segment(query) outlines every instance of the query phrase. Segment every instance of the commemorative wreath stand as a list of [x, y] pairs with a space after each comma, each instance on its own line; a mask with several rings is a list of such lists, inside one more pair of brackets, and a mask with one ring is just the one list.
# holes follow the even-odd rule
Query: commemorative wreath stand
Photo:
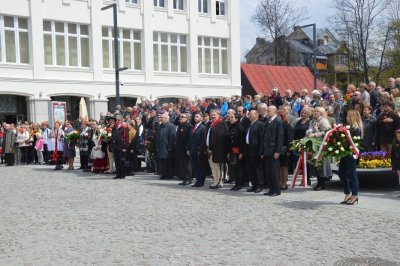
[[338, 162], [343, 157], [351, 155], [357, 158], [359, 155], [359, 149], [358, 149], [360, 137], [351, 135], [349, 126], [345, 127], [342, 125], [336, 125], [330, 130], [326, 132], [323, 139], [305, 137], [301, 140], [295, 141], [292, 144], [291, 150], [297, 150], [300, 154], [300, 156], [293, 176], [291, 188], [294, 188], [300, 173], [300, 169], [302, 171], [301, 186], [305, 189], [307, 178], [307, 157], [309, 153], [313, 154], [311, 161], [311, 163], [319, 163], [324, 156], [330, 159], [334, 159]]
[[307, 153], [303, 148], [300, 153], [300, 157], [297, 163], [294, 174], [291, 187], [294, 188], [296, 184], [297, 179], [301, 169], [302, 173], [301, 186], [305, 188], [306, 187], [307, 171], [307, 163], [306, 159]]

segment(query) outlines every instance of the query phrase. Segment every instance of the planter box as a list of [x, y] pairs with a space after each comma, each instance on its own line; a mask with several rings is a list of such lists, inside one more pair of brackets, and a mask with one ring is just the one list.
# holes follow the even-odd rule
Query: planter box
[[388, 168], [366, 169], [357, 168], [357, 172], [358, 176], [360, 185], [360, 187], [372, 188], [385, 187], [395, 187], [399, 186], [399, 175], [398, 171], [393, 171], [392, 169]]
[[[393, 171], [389, 168], [366, 169], [357, 168], [357, 173], [359, 181], [360, 187], [369, 188], [379, 188], [398, 187], [400, 183], [399, 171]], [[338, 174], [337, 166], [333, 171], [334, 173]]]

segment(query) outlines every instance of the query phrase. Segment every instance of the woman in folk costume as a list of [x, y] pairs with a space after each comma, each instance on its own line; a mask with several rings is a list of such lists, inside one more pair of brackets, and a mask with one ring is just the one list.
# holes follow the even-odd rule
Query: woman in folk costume
[[61, 128], [61, 123], [57, 121], [55, 124], [54, 129], [51, 135], [51, 142], [54, 143], [54, 148], [52, 157], [52, 161], [56, 164], [56, 166], [54, 170], [60, 170], [64, 167], [62, 166], [63, 146], [63, 142], [65, 134], [63, 130]]
[[90, 169], [89, 166], [89, 156], [91, 151], [90, 150], [90, 142], [92, 138], [93, 133], [91, 128], [88, 126], [89, 122], [87, 118], [83, 118], [81, 121], [82, 125], [82, 130], [80, 134], [79, 150], [80, 152], [80, 163], [81, 165], [79, 169], [87, 170]]
[[[74, 166], [73, 165], [76, 154], [75, 147], [77, 143], [75, 140], [70, 140], [64, 139], [64, 145], [63, 149], [64, 149], [63, 157], [66, 158], [68, 166], [68, 170], [74, 170]], [[71, 124], [67, 119], [64, 124], [65, 126], [64, 131], [65, 135], [67, 135], [75, 131]]]
[[137, 130], [135, 129], [136, 125], [136, 124], [135, 120], [131, 120], [127, 123], [128, 127], [129, 137], [129, 141], [127, 153], [127, 167], [126, 171], [127, 175], [133, 176], [134, 174], [134, 166], [137, 155], [138, 137]]
[[91, 153], [91, 157], [93, 165], [92, 168], [92, 173], [103, 173], [109, 169], [107, 153], [107, 144], [105, 140], [106, 136], [103, 134], [107, 134], [106, 133], [105, 129], [102, 129], [99, 125], [96, 130], [93, 134], [92, 141], [94, 146]]
[[[331, 129], [329, 122], [326, 118], [326, 113], [324, 107], [316, 107], [313, 116], [313, 118], [310, 123], [309, 128], [306, 132], [306, 136], [309, 137], [322, 138], [325, 136], [325, 132]], [[318, 169], [312, 165], [310, 168], [311, 175], [317, 176], [318, 182], [314, 190], [325, 190], [325, 180], [332, 176], [332, 172], [330, 162], [327, 158], [323, 158], [322, 168]]]
[[109, 169], [104, 173], [108, 174], [111, 174], [115, 172], [114, 156], [113, 152], [111, 148], [111, 133], [116, 121], [114, 116], [110, 113], [108, 113], [105, 118], [107, 125], [105, 128], [105, 129], [107, 133], [106, 144], [107, 142], [107, 153]]

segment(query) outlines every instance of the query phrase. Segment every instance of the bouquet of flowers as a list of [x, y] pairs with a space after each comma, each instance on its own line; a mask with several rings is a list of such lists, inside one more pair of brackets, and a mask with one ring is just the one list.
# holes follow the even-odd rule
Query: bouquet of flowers
[[65, 136], [65, 139], [68, 141], [76, 141], [80, 139], [80, 132], [78, 130], [74, 130], [76, 131], [73, 131], [69, 133]]
[[350, 128], [350, 126], [338, 126], [327, 132], [325, 136], [319, 152], [317, 154], [317, 160], [323, 156], [327, 156], [326, 157], [335, 159], [337, 161], [344, 157], [352, 155], [358, 155], [358, 148], [361, 138], [358, 136], [352, 136], [350, 132], [354, 132], [354, 129]]
[[300, 153], [305, 152], [303, 151], [307, 152], [307, 160], [310, 164], [319, 169], [322, 165], [322, 160], [319, 160], [315, 159], [313, 155], [317, 153], [319, 148], [322, 144], [322, 140], [319, 138], [314, 138], [306, 137], [304, 138], [299, 140], [295, 140], [291, 143], [290, 150], [299, 152]]
[[391, 154], [386, 152], [378, 151], [374, 152], [365, 152], [360, 154], [359, 161], [359, 168], [369, 169], [382, 168], [391, 168]]

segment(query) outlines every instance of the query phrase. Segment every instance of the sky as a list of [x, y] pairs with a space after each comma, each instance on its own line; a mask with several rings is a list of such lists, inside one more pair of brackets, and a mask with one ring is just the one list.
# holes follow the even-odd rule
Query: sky
[[[240, 29], [241, 31], [241, 58], [243, 58], [247, 50], [251, 49], [254, 44], [257, 37], [259, 36], [263, 37], [263, 34], [254, 23], [249, 20], [256, 7], [258, 0], [240, 0], [240, 15], [241, 25]], [[303, 24], [307, 24], [316, 23], [318, 28], [325, 27], [329, 28], [329, 24], [326, 17], [332, 16], [334, 11], [333, 5], [331, 0], [302, 0], [300, 1], [296, 1], [299, 5], [308, 7], [309, 15], [310, 19], [303, 22]]]

